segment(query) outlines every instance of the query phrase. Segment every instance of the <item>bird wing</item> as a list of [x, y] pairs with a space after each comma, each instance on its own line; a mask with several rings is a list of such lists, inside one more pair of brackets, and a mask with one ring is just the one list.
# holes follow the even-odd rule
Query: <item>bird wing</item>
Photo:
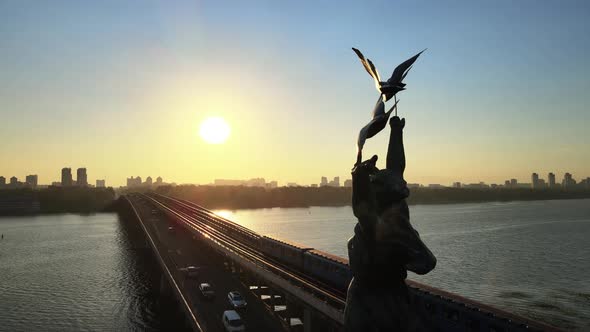
[[387, 82], [391, 84], [398, 82], [401, 82], [405, 77], [409, 71], [409, 70], [413, 64], [417, 59], [426, 49], [424, 49], [424, 50], [415, 55], [402, 63], [396, 67], [392, 74], [392, 75], [388, 80]]
[[374, 65], [370, 60], [365, 58], [363, 54], [357, 49], [356, 48], [352, 48], [352, 49], [356, 54], [359, 58], [365, 69], [373, 78], [375, 81], [377, 86], [378, 86], [380, 79], [379, 73], [377, 71]]

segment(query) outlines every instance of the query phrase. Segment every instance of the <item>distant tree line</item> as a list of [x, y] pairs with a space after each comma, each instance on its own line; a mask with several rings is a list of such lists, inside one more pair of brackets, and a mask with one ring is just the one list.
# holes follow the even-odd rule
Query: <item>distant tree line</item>
[[115, 193], [113, 188], [96, 188], [74, 187], [50, 187], [42, 189], [32, 189], [28, 188], [16, 189], [0, 190], [0, 215], [26, 214], [64, 213], [90, 213], [103, 211], [109, 207], [113, 202], [115, 198]]
[[[156, 189], [158, 193], [188, 200], [211, 209], [236, 209], [282, 207], [335, 206], [345, 206], [351, 204], [352, 188], [340, 187], [321, 187], [317, 188], [305, 187], [284, 187], [269, 189], [255, 187], [233, 186], [209, 186], [181, 185], [179, 186], [162, 186]], [[590, 190], [581, 190], [571, 191], [543, 189], [508, 189], [504, 188], [492, 189], [474, 189], [452, 188], [433, 189], [429, 188], [413, 188], [408, 199], [408, 204], [441, 204], [496, 201], [540, 200], [557, 199], [590, 198]]]

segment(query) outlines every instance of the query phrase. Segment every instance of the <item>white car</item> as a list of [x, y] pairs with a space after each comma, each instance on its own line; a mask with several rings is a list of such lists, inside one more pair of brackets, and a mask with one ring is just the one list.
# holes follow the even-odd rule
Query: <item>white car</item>
[[227, 310], [229, 311], [224, 311], [222, 317], [222, 323], [226, 331], [230, 332], [234, 332], [245, 331], [245, 327], [241, 318], [237, 312], [233, 310]]
[[207, 298], [209, 299], [214, 297], [215, 295], [215, 293], [213, 289], [209, 283], [201, 283], [198, 287], [203, 297]]
[[240, 293], [237, 291], [230, 291], [228, 294], [228, 299], [230, 304], [234, 309], [238, 309], [245, 308], [247, 304], [247, 303]]

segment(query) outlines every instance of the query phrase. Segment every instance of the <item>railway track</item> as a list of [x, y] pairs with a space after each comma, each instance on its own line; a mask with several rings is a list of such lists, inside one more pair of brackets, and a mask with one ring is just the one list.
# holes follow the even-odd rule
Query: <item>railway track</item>
[[231, 227], [242, 230], [246, 235], [254, 237], [261, 237], [256, 233], [251, 231], [230, 221], [224, 220], [209, 212], [204, 210], [200, 207], [189, 204], [177, 199], [161, 195], [143, 195], [146, 199], [150, 200], [159, 207], [173, 215], [188, 228], [193, 230], [228, 250], [233, 252], [267, 270], [282, 277], [287, 280], [292, 284], [309, 292], [338, 309], [343, 310], [345, 305], [346, 295], [344, 292], [328, 287], [322, 283], [299, 272], [277, 262], [251, 246], [251, 244], [241, 242], [228, 235], [223, 232], [223, 227], [228, 227], [227, 223], [231, 223]]

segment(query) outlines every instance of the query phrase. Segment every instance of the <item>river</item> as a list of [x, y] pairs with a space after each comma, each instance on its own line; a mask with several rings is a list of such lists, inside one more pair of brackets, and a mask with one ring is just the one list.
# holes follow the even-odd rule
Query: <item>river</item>
[[146, 249], [134, 248], [124, 226], [116, 214], [85, 215], [57, 215], [30, 217], [0, 217], [0, 233], [4, 233], [4, 239], [0, 240], [0, 331], [150, 331], [177, 330], [182, 327], [179, 316], [167, 309], [172, 307], [158, 297], [158, 272], [150, 253]]
[[[569, 329], [590, 330], [590, 199], [565, 200], [435, 205], [420, 205], [410, 206], [411, 222], [438, 260], [436, 269], [426, 276], [410, 274], [409, 278], [489, 304], [503, 309]], [[291, 240], [342, 256], [347, 258], [346, 241], [352, 236], [355, 220], [350, 207], [312, 207], [307, 208], [239, 210], [235, 211], [222, 210], [216, 212], [260, 233]]]

